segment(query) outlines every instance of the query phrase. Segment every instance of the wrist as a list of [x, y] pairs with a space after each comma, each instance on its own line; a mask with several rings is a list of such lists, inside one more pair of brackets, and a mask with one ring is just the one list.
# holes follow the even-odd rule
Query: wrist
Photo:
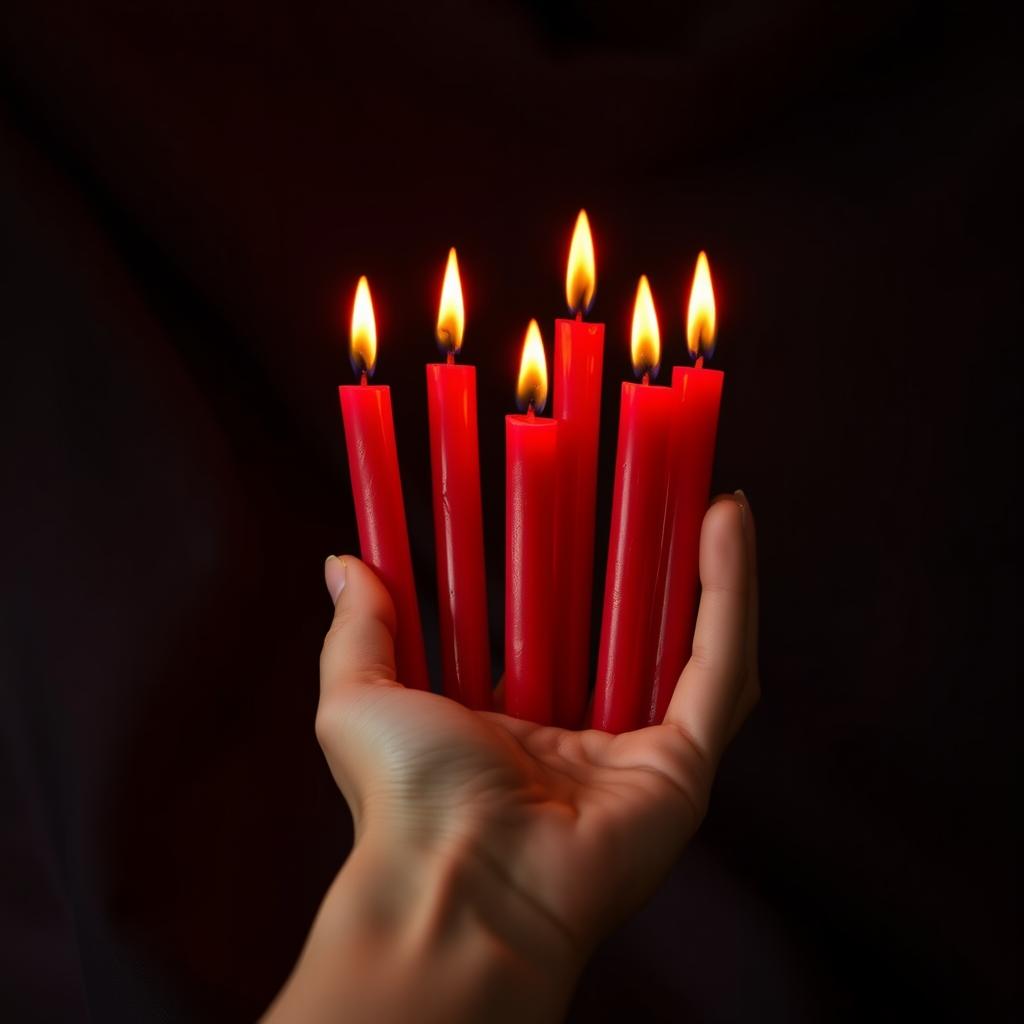
[[472, 829], [446, 831], [446, 836], [397, 834], [388, 826], [367, 821], [350, 857], [328, 891], [297, 969], [278, 1002], [298, 1011], [282, 1015], [270, 1012], [273, 1019], [441, 1021], [560, 1020], [584, 959], [564, 932], [509, 881], [509, 874], [485, 852], [486, 846]]
[[[342, 880], [337, 893], [340, 908], [357, 889], [366, 901], [363, 910], [377, 922], [388, 942], [403, 950], [402, 972], [416, 991], [423, 980], [432, 992], [435, 1020], [521, 1020], [528, 1015], [535, 1020], [560, 1020], [582, 962], [566, 933], [510, 881], [511, 873], [487, 851], [493, 848], [484, 829], [469, 821], [447, 822], [444, 830], [397, 831], [383, 823], [371, 823], [354, 851], [351, 878]], [[403, 1019], [425, 1019], [421, 1002], [414, 1015]]]

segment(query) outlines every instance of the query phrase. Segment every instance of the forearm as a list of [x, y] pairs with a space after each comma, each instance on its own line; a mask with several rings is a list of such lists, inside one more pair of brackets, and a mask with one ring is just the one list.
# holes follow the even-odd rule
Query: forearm
[[265, 1018], [268, 1024], [289, 1022], [395, 1022], [558, 1021], [563, 1016], [581, 960], [569, 941], [468, 846], [413, 848], [369, 831], [359, 842], [326, 896], [294, 973]]

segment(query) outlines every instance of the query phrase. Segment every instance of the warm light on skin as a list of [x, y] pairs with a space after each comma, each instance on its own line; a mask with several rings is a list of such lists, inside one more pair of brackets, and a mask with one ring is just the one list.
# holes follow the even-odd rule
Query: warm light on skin
[[633, 313], [631, 337], [631, 352], [634, 369], [637, 377], [656, 376], [660, 362], [660, 332], [650, 287], [646, 275], [642, 275], [638, 284]]
[[713, 355], [716, 329], [716, 307], [708, 259], [705, 252], [701, 251], [698, 257], [689, 299], [686, 328], [688, 349], [694, 358], [703, 355], [709, 356]]
[[567, 266], [566, 283], [566, 295], [569, 308], [574, 313], [585, 314], [591, 308], [596, 288], [596, 267], [593, 240], [586, 211], [581, 209], [578, 216], [572, 239]]
[[350, 352], [353, 367], [357, 374], [365, 373], [372, 377], [376, 361], [377, 340], [375, 319], [368, 281], [365, 275], [360, 277], [357, 287], [351, 318]]
[[450, 249], [442, 288], [436, 331], [437, 340], [442, 351], [449, 353], [459, 352], [462, 345], [465, 319], [464, 302], [455, 247]]
[[536, 319], [531, 319], [527, 330], [523, 347], [517, 386], [517, 403], [522, 412], [530, 408], [539, 413], [543, 410], [546, 403], [548, 384], [546, 361], [543, 343]]

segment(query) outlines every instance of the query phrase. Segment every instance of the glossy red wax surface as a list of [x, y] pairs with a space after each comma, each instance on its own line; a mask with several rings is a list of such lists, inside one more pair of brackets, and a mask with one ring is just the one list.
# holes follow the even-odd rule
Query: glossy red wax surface
[[491, 708], [491, 681], [480, 479], [475, 367], [462, 365], [428, 364], [426, 369], [433, 490], [433, 500], [444, 693], [477, 711]]
[[553, 711], [552, 691], [557, 594], [555, 583], [556, 488], [557, 484], [559, 423], [552, 419], [529, 416], [506, 416], [506, 591], [505, 628], [505, 710], [510, 715], [542, 724], [551, 724]]
[[695, 621], [699, 575], [699, 545], [701, 525], [708, 505], [720, 403], [724, 377], [721, 371], [690, 367], [674, 367], [672, 385], [673, 403], [669, 463], [669, 495], [657, 605], [660, 612], [656, 632], [657, 646], [652, 677], [653, 685], [646, 718], [650, 723], [661, 723], [679, 676], [690, 656]]
[[396, 664], [399, 681], [410, 688], [429, 689], [429, 682], [403, 502], [389, 388], [385, 386], [356, 385], [339, 387], [339, 391], [362, 559], [376, 571], [391, 594], [395, 606], [397, 625], [395, 644]]
[[561, 318], [555, 322], [554, 417], [559, 423], [558, 585], [560, 589], [554, 692], [554, 724], [575, 729], [582, 724], [589, 688], [591, 603], [592, 599], [596, 487], [604, 339], [605, 325]]
[[593, 727], [619, 733], [638, 727], [646, 716], [645, 701], [650, 689], [649, 672], [653, 657], [653, 595], [657, 574], [665, 512], [667, 483], [666, 464], [673, 396], [672, 388], [626, 383], [622, 386], [616, 467], [601, 636], [592, 721]]

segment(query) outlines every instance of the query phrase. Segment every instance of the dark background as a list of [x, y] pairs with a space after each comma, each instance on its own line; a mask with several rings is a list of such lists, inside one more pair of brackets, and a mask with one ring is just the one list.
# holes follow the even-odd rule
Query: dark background
[[347, 317], [357, 274], [371, 276], [381, 338], [378, 380], [392, 384], [414, 557], [433, 666], [437, 653], [424, 378], [446, 250], [457, 245], [467, 294], [466, 359], [478, 364], [491, 623], [497, 672], [502, 642], [503, 429], [526, 319], [561, 315], [565, 253], [578, 206], [591, 212], [600, 263], [594, 318], [608, 322], [597, 560], [603, 570], [619, 381], [629, 373], [627, 328], [636, 276], [649, 273], [661, 316], [666, 367], [683, 359], [682, 306], [698, 248], [709, 251], [722, 325], [714, 364], [726, 371], [715, 488], [746, 488], [761, 532], [763, 702], [724, 764], [706, 826], [655, 900], [601, 949], [579, 988], [574, 1020], [1005, 1019], [1015, 1003], [1019, 945], [1013, 770], [1015, 766], [1017, 447], [1012, 417], [1019, 401], [1019, 180], [1009, 154], [1020, 142], [1019, 41], [984, 9], [906, 2], [842, 9], [805, 3], [535, 3], [306, 5], [7, 3], [0, 19], [0, 395], [3, 471], [0, 1016], [14, 1020], [242, 1020], [259, 1014], [283, 980], [350, 838], [347, 815], [314, 742], [317, 654], [331, 612], [320, 575], [324, 555], [357, 547], [335, 384], [348, 381]]

